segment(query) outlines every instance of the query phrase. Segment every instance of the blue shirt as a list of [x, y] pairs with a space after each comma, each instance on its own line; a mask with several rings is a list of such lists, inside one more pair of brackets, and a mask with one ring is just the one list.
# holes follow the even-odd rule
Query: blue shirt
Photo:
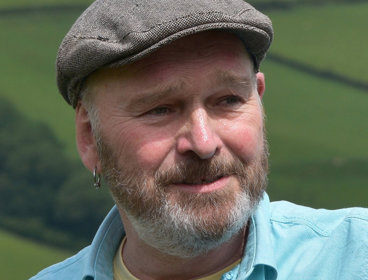
[[[224, 274], [221, 279], [274, 280], [368, 280], [368, 209], [360, 208], [354, 208], [335, 210], [314, 209], [297, 205], [283, 201], [270, 203], [266, 194], [251, 219], [249, 233], [244, 255], [240, 264], [230, 271]], [[102, 280], [113, 279], [113, 258], [122, 238], [125, 234], [119, 214], [115, 206], [109, 213], [101, 225], [91, 245], [85, 248], [74, 256], [62, 262], [45, 269], [31, 279], [36, 280], [66, 280]]]

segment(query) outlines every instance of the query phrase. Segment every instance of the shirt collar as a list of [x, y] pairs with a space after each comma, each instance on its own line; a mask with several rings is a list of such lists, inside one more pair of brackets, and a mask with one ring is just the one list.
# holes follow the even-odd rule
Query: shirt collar
[[264, 279], [276, 280], [277, 276], [277, 270], [275, 258], [274, 256], [270, 220], [270, 203], [268, 195], [265, 193], [250, 221], [250, 225], [248, 237], [243, 259], [238, 269], [238, 279], [245, 279], [250, 275], [254, 273], [264, 275]]
[[[250, 227], [244, 256], [240, 265], [229, 272], [232, 275], [238, 275], [237, 279], [245, 279], [253, 273], [263, 273], [266, 279], [275, 280], [277, 276], [276, 262], [274, 257], [273, 246], [271, 237], [270, 218], [270, 203], [268, 195], [265, 193], [250, 221]], [[115, 205], [108, 214], [98, 230], [94, 239], [90, 247], [91, 250], [84, 268], [84, 279], [90, 278], [97, 280], [112, 279], [113, 275], [113, 269], [112, 265], [114, 256], [116, 251], [122, 238], [125, 234], [119, 213]]]
[[116, 206], [116, 204], [110, 211], [104, 220], [97, 232], [94, 238], [90, 247], [90, 251], [87, 262], [85, 263], [84, 272], [84, 279], [89, 279], [91, 278], [97, 280], [113, 279], [113, 259], [120, 242], [122, 238], [125, 234], [123, 226], [120, 215]]

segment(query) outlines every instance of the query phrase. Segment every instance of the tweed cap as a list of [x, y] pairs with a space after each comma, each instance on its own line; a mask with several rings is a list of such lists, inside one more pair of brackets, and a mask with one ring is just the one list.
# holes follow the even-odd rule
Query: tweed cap
[[242, 0], [113, 0], [97, 0], [86, 9], [73, 25], [61, 43], [56, 62], [58, 87], [65, 100], [75, 108], [83, 82], [92, 73], [101, 67], [116, 67], [136, 61], [173, 41], [188, 35], [207, 30], [222, 30], [235, 33], [243, 42], [246, 48], [252, 57], [257, 70], [271, 43], [273, 36], [272, 24], [269, 18]]

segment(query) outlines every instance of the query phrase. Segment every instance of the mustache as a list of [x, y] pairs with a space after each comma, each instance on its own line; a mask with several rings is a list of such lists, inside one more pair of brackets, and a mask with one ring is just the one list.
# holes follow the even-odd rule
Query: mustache
[[204, 160], [195, 158], [187, 159], [178, 163], [166, 170], [161, 171], [157, 171], [154, 177], [155, 183], [160, 186], [163, 187], [173, 184], [198, 184], [212, 182], [223, 177], [234, 175], [240, 177], [245, 177], [245, 172], [247, 164], [236, 158], [230, 159], [215, 157], [213, 158]]

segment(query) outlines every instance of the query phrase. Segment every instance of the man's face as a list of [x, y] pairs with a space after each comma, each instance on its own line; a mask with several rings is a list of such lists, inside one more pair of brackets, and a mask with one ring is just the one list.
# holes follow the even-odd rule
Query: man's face
[[224, 242], [244, 227], [265, 188], [267, 168], [267, 150], [263, 133], [263, 113], [252, 63], [240, 40], [231, 34], [216, 32], [205, 32], [176, 41], [142, 60], [121, 68], [100, 70], [89, 79], [88, 87], [98, 110], [99, 124], [96, 132], [102, 171], [110, 186], [114, 198], [120, 210], [126, 214], [140, 237], [149, 244], [166, 253], [182, 256], [194, 256], [213, 248]]

